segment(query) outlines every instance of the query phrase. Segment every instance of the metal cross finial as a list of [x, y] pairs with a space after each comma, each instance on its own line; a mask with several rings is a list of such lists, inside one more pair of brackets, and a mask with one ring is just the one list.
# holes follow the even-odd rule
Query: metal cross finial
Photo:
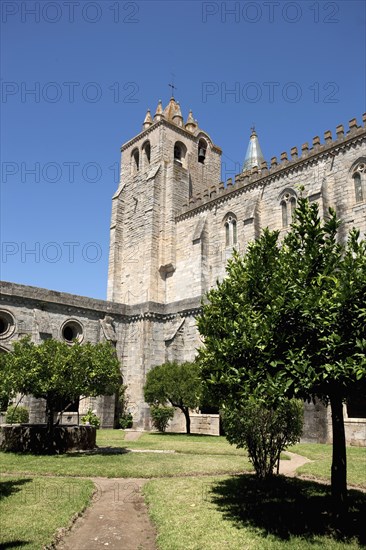
[[175, 76], [176, 75], [172, 74], [172, 81], [171, 85], [169, 82], [168, 86], [171, 87], [172, 91], [172, 97], [174, 97], [174, 90], [178, 89], [177, 88], [174, 84]]

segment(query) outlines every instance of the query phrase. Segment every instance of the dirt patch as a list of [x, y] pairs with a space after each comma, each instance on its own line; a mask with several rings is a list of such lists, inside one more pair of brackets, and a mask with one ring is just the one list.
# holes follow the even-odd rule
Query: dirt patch
[[83, 516], [76, 520], [68, 534], [54, 546], [60, 550], [90, 550], [102, 548], [107, 548], [113, 550], [156, 550], [155, 540], [156, 532], [149, 519], [146, 505], [145, 505], [141, 490], [147, 479], [121, 479], [91, 478], [97, 489], [90, 507]]

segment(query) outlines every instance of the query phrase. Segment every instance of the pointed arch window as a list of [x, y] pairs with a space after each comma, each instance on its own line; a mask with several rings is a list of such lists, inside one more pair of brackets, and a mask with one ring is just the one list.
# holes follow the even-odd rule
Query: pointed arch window
[[205, 162], [206, 157], [207, 145], [206, 141], [204, 139], [200, 139], [198, 143], [198, 162], [202, 164], [206, 163]]
[[185, 145], [182, 142], [178, 141], [176, 143], [175, 141], [173, 153], [174, 159], [175, 162], [180, 165], [185, 166], [185, 161], [187, 149]]
[[366, 162], [359, 162], [355, 167], [352, 172], [352, 177], [354, 186], [355, 200], [357, 204], [366, 200]]
[[282, 219], [282, 227], [287, 227], [288, 225], [288, 218], [287, 203], [284, 199], [283, 201], [281, 201]]
[[137, 148], [133, 150], [131, 154], [131, 172], [132, 174], [136, 174], [139, 170], [139, 164], [140, 160], [139, 155], [139, 151]]
[[225, 242], [226, 246], [229, 246], [230, 244], [230, 227], [229, 222], [226, 222], [225, 225]]
[[287, 228], [291, 224], [294, 214], [296, 207], [296, 193], [292, 190], [285, 190], [280, 197], [280, 202], [282, 218], [282, 227]]
[[237, 244], [237, 220], [235, 215], [233, 214], [228, 214], [225, 218], [224, 224], [225, 232], [225, 243], [226, 247], [228, 247], [233, 246]]
[[144, 168], [146, 168], [150, 165], [151, 153], [151, 146], [149, 141], [146, 141], [143, 145], [142, 147], [143, 163]]
[[182, 157], [182, 150], [179, 144], [180, 143], [176, 143], [174, 147], [174, 160], [176, 160], [181, 161]]

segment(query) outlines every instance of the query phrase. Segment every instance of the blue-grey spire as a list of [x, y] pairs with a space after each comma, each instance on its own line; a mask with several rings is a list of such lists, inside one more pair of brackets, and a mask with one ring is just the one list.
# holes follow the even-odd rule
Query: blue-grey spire
[[251, 169], [256, 166], [256, 167], [260, 168], [261, 164], [265, 160], [260, 146], [256, 132], [254, 127], [253, 127], [243, 165], [243, 172]]

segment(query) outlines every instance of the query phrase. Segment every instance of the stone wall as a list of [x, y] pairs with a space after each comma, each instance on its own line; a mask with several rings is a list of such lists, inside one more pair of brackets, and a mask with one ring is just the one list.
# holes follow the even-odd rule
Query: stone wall
[[[347, 445], [362, 447], [366, 447], [366, 418], [350, 418], [347, 413], [347, 408], [344, 404], [343, 411], [345, 432], [345, 436]], [[326, 443], [332, 443], [332, 424], [331, 413], [330, 408], [328, 408], [326, 418], [328, 435]]]
[[[325, 132], [323, 144], [317, 136], [310, 147], [304, 143], [300, 153], [294, 146], [289, 154], [283, 152], [279, 161], [274, 156], [271, 163], [241, 174], [224, 183], [220, 183], [220, 151], [205, 133], [208, 146], [205, 164], [197, 162], [197, 146], [200, 134], [192, 135], [164, 120], [145, 130], [122, 147], [121, 182], [113, 199], [108, 290], [109, 302], [10, 283], [1, 283], [0, 309], [12, 320], [7, 331], [0, 335], [0, 351], [10, 351], [11, 342], [29, 334], [36, 344], [49, 337], [62, 339], [65, 322], [77, 323], [80, 341], [98, 342], [107, 339], [115, 342], [124, 382], [127, 386], [128, 408], [133, 415], [135, 428], [150, 429], [149, 409], [143, 398], [143, 387], [147, 372], [154, 366], [170, 360], [189, 361], [194, 359], [201, 342], [195, 321], [203, 294], [225, 275], [225, 263], [233, 252], [233, 243], [226, 244], [224, 221], [229, 213], [237, 219], [237, 250], [242, 253], [264, 227], [280, 230], [282, 237], [288, 229], [283, 227], [281, 201], [287, 192], [298, 198], [300, 193], [319, 203], [321, 213], [325, 214], [329, 206], [334, 206], [342, 220], [341, 239], [345, 238], [349, 229], [355, 225], [366, 235], [366, 200], [356, 203], [352, 170], [356, 162], [365, 158], [365, 129], [352, 120], [347, 133], [338, 125], [334, 140], [329, 132]], [[310, 441], [324, 441], [329, 439], [326, 410], [316, 407], [306, 409], [307, 427], [306, 438]], [[95, 407], [104, 427], [112, 427], [114, 420], [114, 399], [101, 397], [82, 402], [81, 410]], [[347, 432], [351, 441], [366, 440], [363, 423], [350, 420]], [[44, 404], [28, 397], [26, 402], [30, 409], [31, 421], [43, 421]], [[186, 158], [180, 163], [173, 160], [174, 143], [179, 139], [187, 149]], [[134, 173], [130, 155], [136, 147], [140, 152], [140, 170]], [[151, 145], [150, 164], [144, 156], [143, 147], [147, 139]]]
[[[329, 440], [329, 426], [327, 413], [327, 409], [320, 401], [316, 401], [316, 404], [304, 402], [304, 428], [301, 440], [302, 443], [327, 443]], [[332, 433], [330, 428], [330, 434]]]
[[27, 452], [37, 454], [42, 454], [51, 452], [56, 453], [62, 453], [72, 450], [87, 450], [95, 448], [96, 442], [96, 429], [92, 426], [63, 426], [54, 427], [54, 437], [51, 447], [48, 437], [47, 427], [44, 425], [4, 425], [0, 427], [0, 450], [8, 452]]
[[[175, 270], [176, 258], [176, 233], [175, 218], [193, 194], [201, 193], [207, 185], [218, 184], [220, 180], [220, 150], [212, 144], [208, 135], [199, 133], [195, 135], [163, 119], [122, 146], [120, 183], [112, 201], [112, 211], [108, 289], [108, 299], [128, 304], [136, 304], [148, 301], [166, 302], [166, 281]], [[198, 141], [203, 136], [208, 144], [206, 163], [202, 164], [198, 162]], [[178, 140], [187, 151], [181, 162], [174, 160], [174, 145]], [[149, 142], [151, 151], [150, 162], [146, 159], [143, 147]], [[139, 154], [139, 170], [135, 168], [134, 152]]]
[[[191, 434], [211, 435], [216, 436], [220, 435], [220, 419], [218, 414], [206, 414], [190, 413], [191, 425]], [[170, 421], [166, 431], [169, 433], [186, 433], [186, 423], [184, 415], [179, 409], [175, 409], [175, 413], [174, 418]]]
[[[258, 236], [261, 229], [268, 227], [272, 230], [279, 230], [281, 235], [285, 235], [288, 229], [282, 227], [282, 197], [288, 192], [296, 198], [301, 194], [318, 203], [322, 215], [326, 214], [330, 206], [334, 208], [342, 222], [340, 233], [341, 240], [345, 239], [347, 234], [352, 227], [360, 229], [361, 235], [366, 235], [366, 197], [363, 202], [356, 202], [352, 169], [357, 162], [365, 158], [366, 152], [366, 133], [364, 128], [354, 126], [351, 120], [349, 133], [345, 135], [339, 132], [335, 141], [329, 141], [329, 133], [326, 133], [328, 141], [321, 146], [315, 137], [312, 150], [304, 148], [301, 158], [285, 159], [278, 164], [276, 159], [269, 171], [266, 167], [260, 173], [257, 169], [237, 176], [234, 186], [230, 179], [226, 185], [222, 184], [208, 189], [204, 195], [192, 200], [177, 218], [176, 270], [167, 281], [167, 301], [200, 296], [224, 276], [227, 259], [231, 256], [234, 248], [242, 253], [247, 249], [248, 243]], [[233, 214], [237, 220], [237, 245], [226, 245], [224, 222], [228, 214]]]

